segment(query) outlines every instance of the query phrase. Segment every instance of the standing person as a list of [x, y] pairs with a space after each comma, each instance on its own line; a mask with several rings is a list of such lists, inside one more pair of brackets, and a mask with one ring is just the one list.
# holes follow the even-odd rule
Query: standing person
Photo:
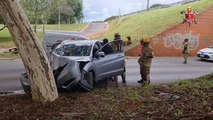
[[189, 43], [187, 37], [185, 40], [184, 38], [183, 46], [182, 55], [183, 53], [184, 62], [182, 63], [187, 64], [188, 57], [189, 53]]
[[114, 48], [115, 52], [120, 52], [124, 51], [123, 48], [124, 44], [122, 38], [121, 40], [121, 35], [119, 33], [115, 33], [114, 36], [114, 40], [113, 45], [114, 43]]
[[132, 44], [131, 36], [128, 36], [127, 39], [127, 41], [125, 41], [125, 46], [127, 46], [131, 44]]
[[113, 53], [113, 50], [112, 45], [111, 47], [108, 43], [108, 39], [106, 38], [104, 38], [103, 41], [103, 46], [104, 46], [102, 50], [106, 55], [109, 54]]
[[[124, 45], [122, 38], [121, 40], [121, 35], [119, 33], [115, 33], [114, 36], [114, 48], [115, 52], [124, 52], [123, 47], [124, 46], [123, 43]], [[122, 82], [125, 83], [126, 83], [126, 71], [124, 67], [124, 72], [121, 76], [122, 78]], [[118, 76], [116, 76], [114, 77], [116, 81], [118, 80]]]
[[140, 43], [142, 46], [140, 57], [138, 60], [138, 62], [140, 66], [141, 81], [140, 79], [138, 82], [139, 83], [143, 83], [143, 85], [148, 85], [150, 82], [150, 69], [152, 61], [153, 56], [154, 58], [153, 49], [150, 44], [150, 39], [148, 38], [142, 38], [142, 41], [141, 39]]

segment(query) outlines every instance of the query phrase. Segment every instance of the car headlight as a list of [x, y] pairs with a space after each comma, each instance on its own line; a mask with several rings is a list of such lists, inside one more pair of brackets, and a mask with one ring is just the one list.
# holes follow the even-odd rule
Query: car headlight
[[209, 52], [208, 54], [213, 54], [213, 52]]

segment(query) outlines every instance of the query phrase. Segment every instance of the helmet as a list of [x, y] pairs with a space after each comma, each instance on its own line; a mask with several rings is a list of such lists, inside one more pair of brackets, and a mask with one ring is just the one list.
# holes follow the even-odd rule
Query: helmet
[[147, 44], [150, 43], [150, 39], [148, 38], [142, 38], [142, 42]]
[[120, 34], [119, 33], [115, 33], [114, 36], [115, 37], [120, 37]]
[[187, 9], [188, 12], [191, 12], [192, 10], [193, 9], [189, 6]]

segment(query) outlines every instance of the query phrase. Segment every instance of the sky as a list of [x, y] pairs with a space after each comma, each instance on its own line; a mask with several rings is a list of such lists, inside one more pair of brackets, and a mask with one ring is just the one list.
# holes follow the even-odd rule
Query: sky
[[[121, 15], [137, 11], [141, 10], [146, 8], [146, 1], [148, 0], [83, 0], [83, 11], [84, 17], [83, 21], [85, 22], [98, 21], [102, 21], [109, 17], [114, 16]], [[160, 3], [161, 4], [167, 4], [177, 2], [183, 0], [150, 0], [150, 6], [154, 4]]]

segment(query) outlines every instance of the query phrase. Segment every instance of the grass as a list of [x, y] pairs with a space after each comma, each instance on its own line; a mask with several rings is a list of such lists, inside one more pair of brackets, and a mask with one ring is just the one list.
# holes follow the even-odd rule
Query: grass
[[[5, 30], [0, 31], [0, 47], [10, 47], [15, 46], [15, 45], [7, 28], [3, 29]], [[38, 31], [37, 36], [38, 37], [40, 44], [43, 38], [43, 33], [39, 32]]]
[[211, 6], [213, 5], [213, 1], [211, 0], [204, 0], [196, 2], [195, 2], [180, 6], [176, 6], [167, 8], [158, 9], [149, 11], [142, 13], [135, 14], [128, 16], [121, 17], [117, 19], [110, 22], [110, 26], [107, 32], [98, 38], [99, 39], [108, 38], [109, 40], [113, 40], [114, 33], [119, 32], [124, 40], [126, 40], [125, 36], [132, 36], [133, 43], [134, 44], [130, 45], [130, 48], [135, 46], [138, 45], [139, 41], [142, 37], [147, 37], [151, 38], [173, 26], [174, 26], [182, 22], [183, 18], [183, 17], [180, 13], [180, 11], [185, 10], [189, 6], [190, 6], [195, 10], [201, 12], [207, 9]]
[[184, 88], [189, 90], [198, 89], [198, 90], [201, 89], [212, 89], [213, 87], [213, 73], [211, 74], [212, 76], [203, 76], [196, 79], [188, 80], [184, 80], [180, 82], [176, 82], [172, 84], [170, 84], [170, 86], [173, 90], [178, 89]]
[[[115, 120], [136, 119], [145, 120], [149, 119], [158, 120], [212, 120], [213, 116], [213, 93], [213, 72], [212, 74], [200, 77], [196, 79], [186, 80], [168, 84], [160, 85], [153, 85], [138, 87], [127, 87], [122, 86], [117, 88], [113, 87], [97, 89], [91, 92], [82, 92], [60, 93], [59, 98], [55, 101], [51, 103], [41, 103], [32, 101], [32, 96], [27, 94], [23, 95], [0, 96], [0, 105], [2, 109], [0, 109], [0, 113], [1, 119], [23, 119], [23, 115], [25, 119], [30, 119], [61, 120], [65, 120], [72, 119], [76, 120], [80, 119], [97, 120], [101, 120], [110, 119]], [[13, 114], [10, 114], [12, 110]]]
[[20, 55], [19, 54], [15, 54], [11, 52], [7, 52], [5, 53], [0, 53], [0, 58], [9, 59], [20, 59]]

